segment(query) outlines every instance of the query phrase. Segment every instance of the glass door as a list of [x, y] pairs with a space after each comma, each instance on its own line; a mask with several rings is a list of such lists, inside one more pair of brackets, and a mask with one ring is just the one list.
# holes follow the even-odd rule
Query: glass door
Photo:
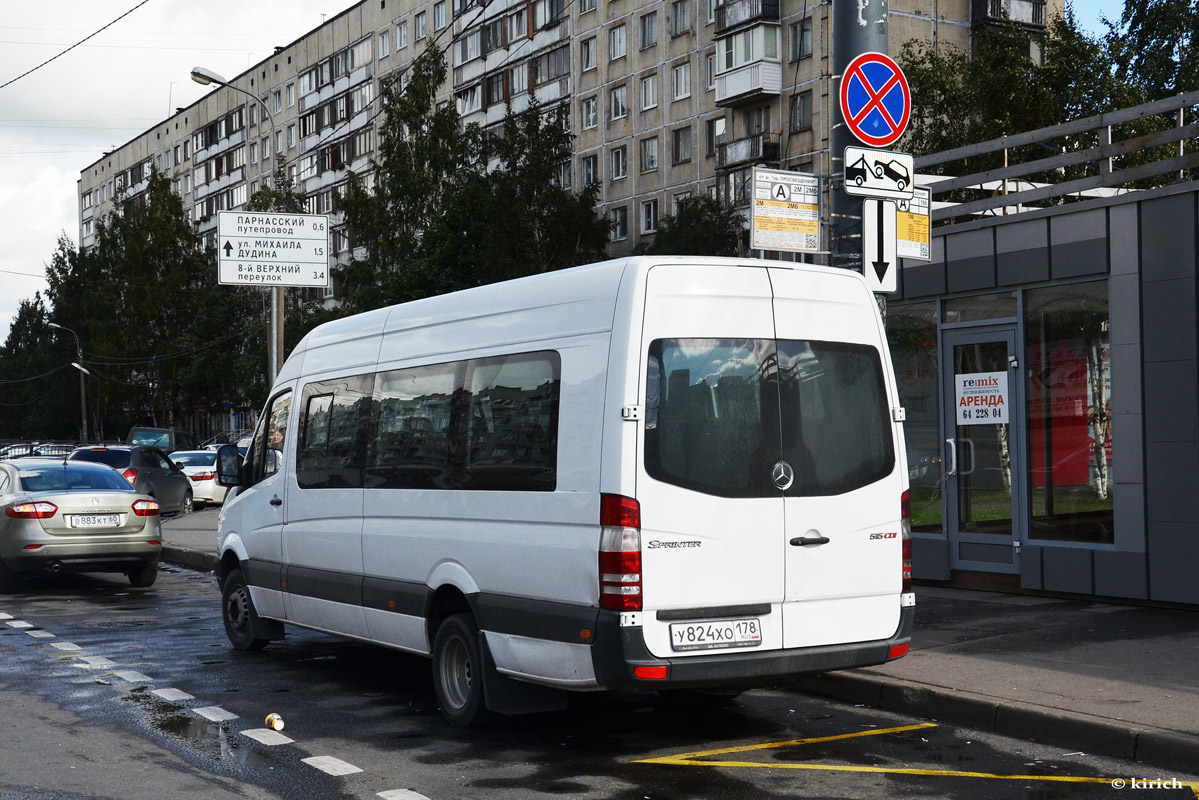
[[946, 523], [953, 569], [1012, 573], [1019, 572], [1018, 549], [1021, 536], [1018, 508], [1023, 486], [1019, 449], [1022, 438], [1022, 421], [1017, 402], [1021, 390], [1014, 327], [946, 331], [944, 337], [945, 410], [944, 416], [946, 435], [942, 463], [946, 504]]

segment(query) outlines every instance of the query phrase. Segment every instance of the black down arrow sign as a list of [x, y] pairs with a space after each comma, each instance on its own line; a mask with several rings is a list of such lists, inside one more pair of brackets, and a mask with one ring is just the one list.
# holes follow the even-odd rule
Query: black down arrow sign
[[879, 256], [879, 259], [872, 262], [879, 282], [883, 283], [891, 262], [882, 259], [882, 255], [885, 253], [884, 244], [884, 214], [880, 203], [879, 211], [876, 216], [877, 242], [877, 248], [876, 252]]

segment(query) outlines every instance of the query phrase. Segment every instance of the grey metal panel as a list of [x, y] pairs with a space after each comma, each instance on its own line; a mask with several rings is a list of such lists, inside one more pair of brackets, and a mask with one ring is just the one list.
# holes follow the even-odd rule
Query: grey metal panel
[[1032, 250], [1044, 250], [1048, 245], [1048, 230], [1047, 219], [1021, 220], [995, 225], [995, 248], [997, 253], [1001, 254]]
[[912, 541], [912, 557], [913, 577], [918, 580], [950, 580], [952, 576], [949, 561], [949, 542], [944, 538], [929, 538], [913, 536]]
[[1153, 522], [1194, 522], [1196, 518], [1196, 494], [1199, 489], [1199, 446], [1192, 442], [1146, 442], [1146, 492], [1147, 518], [1150, 522], [1150, 533], [1148, 547], [1151, 553], [1155, 545], [1152, 535]]
[[959, 542], [958, 560], [1000, 564], [1013, 564], [1014, 549], [1010, 544], [996, 545], [972, 542]]
[[1138, 209], [1137, 204], [1130, 203], [1125, 205], [1113, 206], [1108, 208], [1110, 225], [1109, 241], [1110, 247], [1110, 270], [1112, 275], [1135, 274], [1139, 272], [1138, 237], [1139, 228], [1137, 223]]
[[945, 235], [945, 262], [982, 257], [993, 257], [995, 252], [994, 227]]
[[995, 256], [990, 256], [948, 261], [946, 265], [948, 292], [955, 292], [994, 288], [996, 284], [995, 263]]
[[1054, 547], [1044, 547], [1043, 552], [1043, 588], [1047, 591], [1066, 592], [1078, 594], [1093, 594], [1093, 576], [1092, 551], [1080, 548]]
[[1021, 549], [1020, 559], [1021, 573], [1021, 589], [1043, 590], [1043, 561], [1042, 556], [1043, 548], [1034, 546], [1026, 546]]
[[945, 265], [942, 261], [929, 263], [907, 261], [901, 271], [903, 295], [903, 299], [911, 299], [924, 298], [944, 294], [946, 290]]
[[1145, 408], [1145, 440], [1152, 442], [1199, 442], [1199, 409], [1197, 405], [1197, 391], [1199, 387], [1199, 376], [1195, 359], [1178, 361], [1148, 362], [1144, 364]]
[[1140, 241], [1142, 250], [1141, 267], [1143, 281], [1155, 281], [1195, 276], [1196, 260], [1194, 237], [1196, 222], [1194, 193], [1145, 200], [1141, 205]]
[[1139, 344], [1124, 344], [1110, 347], [1112, 394], [1113, 414], [1140, 414], [1143, 408], [1142, 401], [1142, 373], [1141, 348]]
[[1049, 252], [1045, 247], [1035, 249], [997, 253], [996, 259], [997, 281], [999, 286], [1006, 286], [1045, 281], [1050, 278]]
[[1145, 553], [1131, 553], [1107, 551], [1094, 551], [1095, 594], [1102, 596], [1138, 599], [1148, 599], [1148, 563]]
[[1155, 601], [1199, 604], [1199, 581], [1195, 580], [1196, 566], [1199, 562], [1199, 525], [1192, 520], [1184, 523], [1153, 522], [1149, 527], [1149, 566], [1150, 598]]
[[1142, 429], [1143, 417], [1138, 414], [1114, 414], [1112, 420], [1112, 478], [1114, 483], [1144, 483], [1144, 433]]
[[1140, 283], [1137, 275], [1112, 275], [1109, 280], [1109, 303], [1110, 341], [1112, 345], [1140, 343]]
[[1052, 246], [1050, 256], [1052, 277], [1058, 279], [1103, 274], [1108, 272], [1108, 243], [1106, 239], [1096, 239], [1091, 241], [1060, 244], [1055, 242]]
[[1106, 209], [1099, 208], [1050, 217], [1050, 236], [1053, 245], [1108, 239]]
[[1145, 508], [1145, 486], [1141, 483], [1121, 483], [1117, 481], [1114, 488], [1114, 523], [1115, 533], [1114, 544], [1121, 552], [1146, 552]]
[[1142, 283], [1143, 315], [1144, 357], [1145, 362], [1187, 359], [1194, 359], [1196, 355], [1196, 279], [1192, 278], [1146, 282]]

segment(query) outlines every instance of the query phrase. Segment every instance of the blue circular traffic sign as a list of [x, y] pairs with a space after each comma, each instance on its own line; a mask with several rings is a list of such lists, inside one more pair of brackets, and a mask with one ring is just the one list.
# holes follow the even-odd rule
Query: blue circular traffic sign
[[885, 54], [871, 52], [859, 55], [851, 61], [842, 77], [840, 87], [840, 106], [843, 119], [851, 132], [863, 143], [876, 147], [885, 147], [898, 140], [908, 125], [911, 109], [911, 94], [906, 78], [897, 63]]

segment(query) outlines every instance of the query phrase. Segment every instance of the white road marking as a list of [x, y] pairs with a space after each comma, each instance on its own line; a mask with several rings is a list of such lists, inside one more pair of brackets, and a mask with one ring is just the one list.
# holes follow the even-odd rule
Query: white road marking
[[194, 699], [194, 696], [175, 688], [151, 689], [151, 693], [168, 702], [179, 702]]
[[9, 614], [2, 612], [0, 612], [0, 620], [10, 620], [14, 618]]
[[17, 620], [12, 621], [8, 621], [6, 624], [10, 627], [17, 629], [25, 629], [32, 628], [35, 626], [33, 624], [25, 621]]
[[64, 651], [69, 651], [73, 652], [77, 651], [81, 651], [81, 647], [75, 643], [60, 641], [58, 642], [51, 643], [51, 647]]
[[430, 800], [425, 795], [406, 789], [400, 789], [396, 790], [388, 790], [377, 794], [377, 796], [386, 800]]
[[265, 745], [273, 746], [292, 743], [295, 741], [287, 736], [270, 729], [263, 728], [261, 729], [252, 729], [240, 731], [242, 734]]
[[111, 674], [129, 683], [147, 682], [154, 679], [139, 672], [128, 670], [115, 671]]
[[49, 638], [56, 638], [54, 634], [48, 631], [42, 630], [25, 630], [26, 634], [34, 638], [44, 639]]
[[302, 762], [314, 767], [330, 775], [339, 776], [352, 774], [362, 772], [360, 768], [330, 756], [317, 756], [301, 759]]
[[97, 668], [115, 666], [115, 662], [101, 656], [83, 656], [76, 662], [74, 662], [75, 666], [83, 667], [88, 666]]
[[195, 713], [213, 722], [219, 722], [226, 721], [238, 718], [239, 716], [218, 706], [209, 706], [206, 707], [192, 709]]

